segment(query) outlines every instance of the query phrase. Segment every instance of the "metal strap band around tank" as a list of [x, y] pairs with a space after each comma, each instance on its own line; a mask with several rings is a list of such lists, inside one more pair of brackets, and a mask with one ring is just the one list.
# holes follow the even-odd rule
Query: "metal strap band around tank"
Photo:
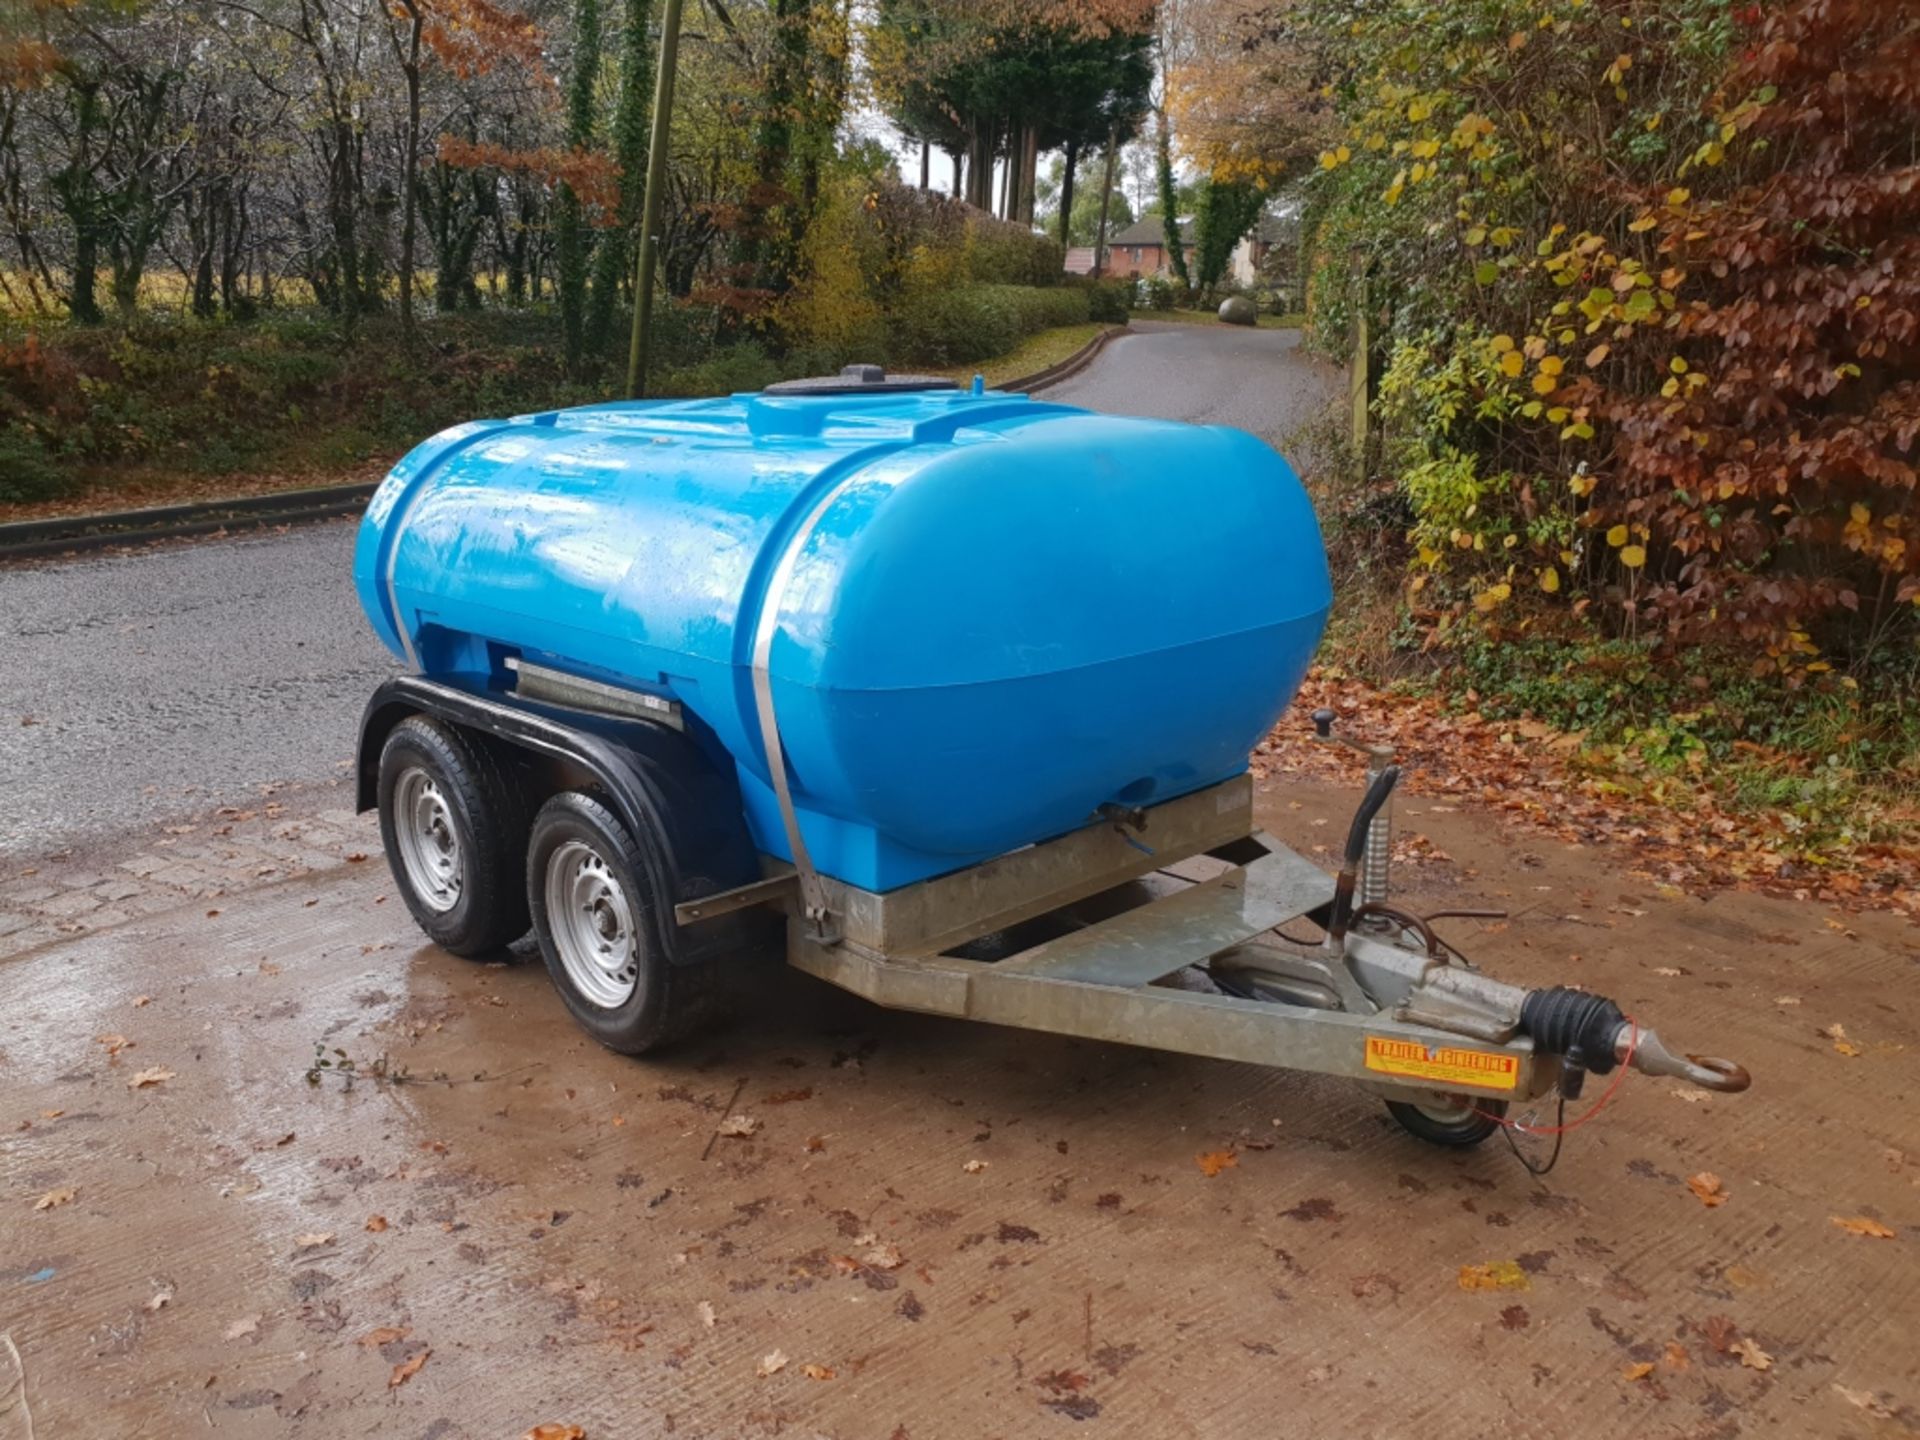
[[769, 666], [772, 645], [779, 626], [780, 608], [800, 555], [824, 514], [864, 471], [873, 456], [869, 451], [846, 462], [855, 467], [825, 492], [789, 538], [763, 596], [752, 651], [752, 673], [756, 710], [771, 781], [780, 809], [786, 839], [799, 881], [803, 908], [808, 919], [823, 937], [828, 931], [828, 906], [826, 892], [801, 832], [776, 714]]

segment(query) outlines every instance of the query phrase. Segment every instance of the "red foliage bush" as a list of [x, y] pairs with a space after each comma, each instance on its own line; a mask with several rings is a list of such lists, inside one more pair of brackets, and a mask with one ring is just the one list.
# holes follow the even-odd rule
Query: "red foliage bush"
[[[1587, 379], [1568, 388], [1613, 426], [1613, 457], [1593, 502], [1598, 525], [1646, 527], [1652, 589], [1641, 592], [1678, 638], [1736, 638], [1764, 650], [1758, 668], [1795, 669], [1817, 644], [1859, 652], [1913, 622], [1920, 607], [1920, 521], [1915, 441], [1920, 431], [1920, 0], [1802, 0], [1751, 18], [1750, 34], [1722, 90], [1726, 104], [1759, 101], [1727, 147], [1731, 183], [1715, 198], [1659, 207], [1663, 260], [1690, 276], [1684, 301], [1657, 335], [1675, 375], [1660, 394], [1612, 392]], [[1682, 371], [1704, 373], [1706, 384], [1680, 381]]]

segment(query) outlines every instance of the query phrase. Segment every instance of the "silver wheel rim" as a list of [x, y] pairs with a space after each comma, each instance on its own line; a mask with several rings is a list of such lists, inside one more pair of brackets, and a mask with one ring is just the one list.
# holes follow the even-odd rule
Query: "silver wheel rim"
[[462, 849], [453, 811], [434, 776], [422, 767], [412, 766], [403, 771], [396, 783], [392, 805], [396, 838], [405, 875], [417, 897], [435, 913], [449, 912], [460, 900], [463, 886]]
[[585, 841], [569, 840], [558, 847], [547, 861], [544, 885], [547, 916], [556, 953], [569, 980], [581, 996], [599, 1008], [616, 1009], [629, 1001], [639, 985], [639, 957], [633, 913], [626, 894], [603, 856]]
[[1436, 1094], [1427, 1102], [1414, 1102], [1414, 1108], [1423, 1116], [1437, 1124], [1449, 1127], [1461, 1126], [1477, 1118], [1478, 1111], [1471, 1101], [1456, 1096]]

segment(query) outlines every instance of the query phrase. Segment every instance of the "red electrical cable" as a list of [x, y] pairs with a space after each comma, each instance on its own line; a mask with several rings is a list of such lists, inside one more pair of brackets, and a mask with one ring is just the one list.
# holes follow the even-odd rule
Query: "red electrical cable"
[[1639, 1033], [1636, 1021], [1629, 1015], [1626, 1020], [1630, 1028], [1628, 1047], [1618, 1066], [1618, 1073], [1596, 1102], [1572, 1122], [1562, 1125], [1548, 1126], [1530, 1125], [1477, 1109], [1475, 1113], [1507, 1129], [1530, 1135], [1564, 1135], [1580, 1127], [1598, 1115], [1611, 1101], [1625, 1080], [1637, 1047]]

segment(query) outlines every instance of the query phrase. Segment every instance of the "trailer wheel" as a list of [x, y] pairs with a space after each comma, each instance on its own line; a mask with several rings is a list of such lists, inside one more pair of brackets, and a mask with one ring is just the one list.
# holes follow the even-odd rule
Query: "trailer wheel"
[[1469, 1101], [1462, 1097], [1436, 1094], [1430, 1102], [1385, 1101], [1386, 1108], [1397, 1123], [1410, 1134], [1429, 1143], [1450, 1148], [1466, 1148], [1480, 1144], [1499, 1128], [1499, 1118], [1507, 1113], [1507, 1101]]
[[527, 830], [526, 805], [519, 786], [486, 743], [471, 741], [456, 728], [416, 714], [397, 725], [385, 741], [379, 762], [377, 799], [383, 843], [394, 879], [410, 912], [429, 937], [452, 954], [471, 957], [498, 951], [528, 931], [528, 911], [518, 872]]
[[595, 1039], [616, 1052], [637, 1055], [681, 1037], [705, 1020], [715, 1007], [718, 966], [710, 964], [673, 965], [659, 939], [661, 921], [671, 910], [638, 843], [610, 808], [591, 795], [570, 790], [550, 798], [534, 818], [527, 856], [527, 892], [534, 928], [549, 974], [573, 1018]]

